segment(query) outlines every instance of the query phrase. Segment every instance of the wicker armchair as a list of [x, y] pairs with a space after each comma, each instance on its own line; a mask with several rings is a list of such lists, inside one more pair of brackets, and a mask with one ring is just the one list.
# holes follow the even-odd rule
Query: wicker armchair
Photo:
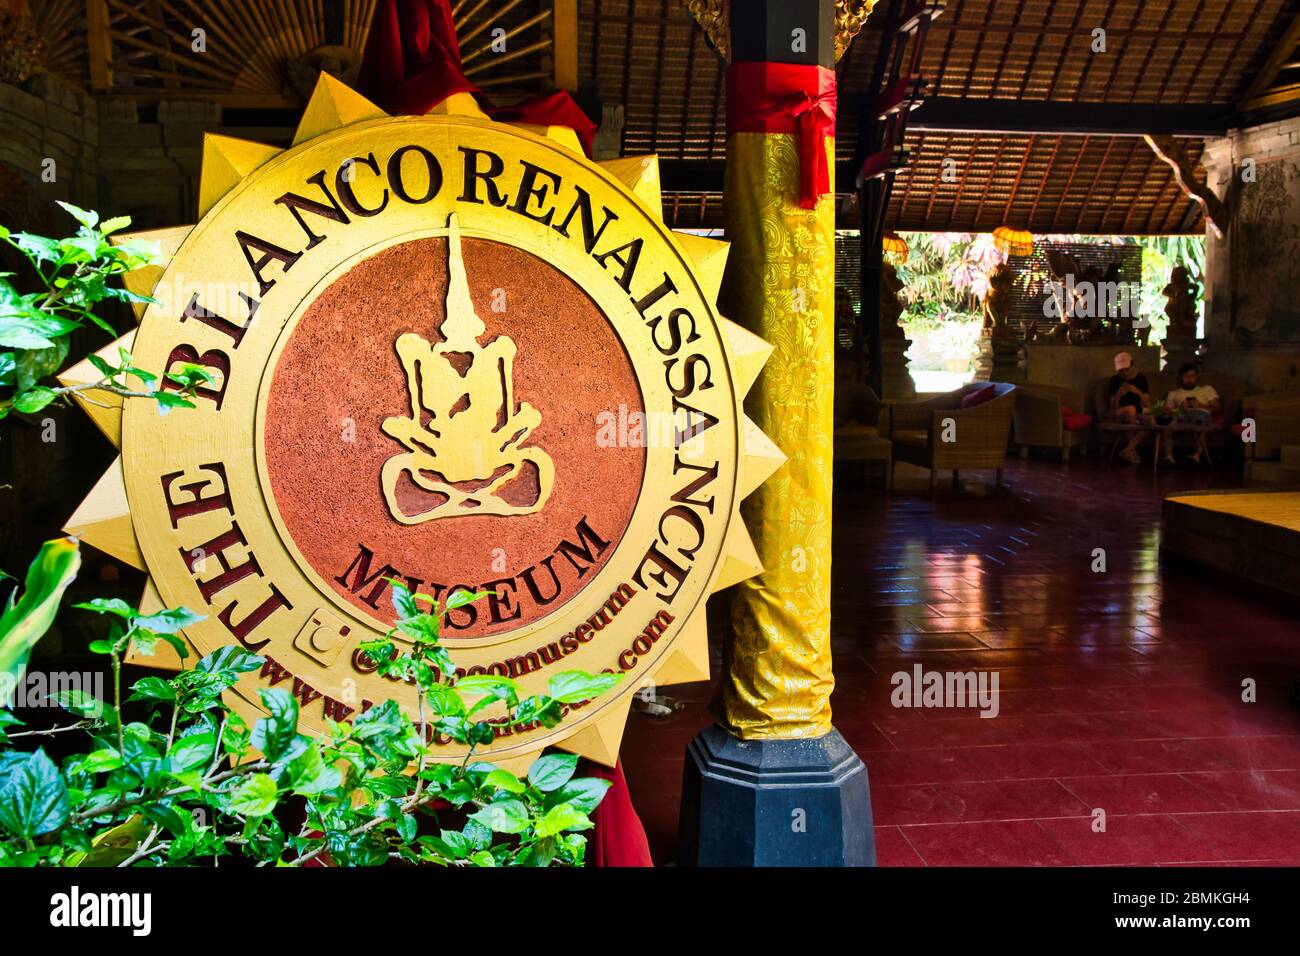
[[[1016, 386], [1014, 407], [1014, 441], [1019, 447], [1021, 458], [1026, 457], [1029, 447], [1059, 449], [1062, 461], [1068, 461], [1073, 448], [1087, 446], [1092, 418], [1077, 414], [1085, 406], [1081, 396], [1064, 387], [1034, 384]], [[1076, 413], [1068, 422], [1064, 412], [1068, 409]]]
[[[1010, 384], [994, 383], [995, 397], [971, 408], [960, 408], [962, 399], [972, 392], [984, 387], [989, 383], [972, 383], [959, 390], [920, 402], [889, 404], [889, 431], [893, 446], [893, 459], [929, 468], [931, 495], [935, 492], [938, 471], [950, 469], [957, 488], [960, 469], [995, 469], [997, 485], [1001, 486], [1009, 436], [1014, 411], [1016, 387]], [[952, 441], [943, 441], [946, 422], [950, 418], [953, 424], [951, 428]]]
[[1246, 458], [1254, 460], [1272, 460], [1278, 458], [1283, 446], [1300, 445], [1300, 394], [1290, 393], [1273, 393], [1246, 397], [1242, 401], [1242, 416], [1255, 421], [1255, 442], [1243, 445]]
[[884, 405], [872, 389], [862, 383], [841, 381], [836, 383], [834, 405], [834, 458], [835, 462], [850, 461], [861, 462], [864, 476], [868, 461], [878, 461], [883, 464], [885, 488], [889, 489], [891, 465], [891, 442], [880, 436], [878, 427]]

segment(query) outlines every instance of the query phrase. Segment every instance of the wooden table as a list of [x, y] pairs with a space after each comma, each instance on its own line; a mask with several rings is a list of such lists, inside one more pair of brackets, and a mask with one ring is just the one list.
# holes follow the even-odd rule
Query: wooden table
[[1151, 421], [1132, 423], [1104, 422], [1099, 426], [1103, 432], [1111, 432], [1116, 436], [1107, 459], [1108, 463], [1114, 459], [1124, 435], [1130, 435], [1136, 432], [1153, 432], [1155, 436], [1155, 452], [1153, 468], [1158, 470], [1161, 460], [1162, 445], [1166, 438], [1171, 441], [1176, 433], [1189, 433], [1193, 435], [1197, 449], [1205, 461], [1213, 463], [1206, 438], [1208, 434], [1222, 430], [1220, 426], [1214, 423], [1197, 424], [1175, 420], [1165, 425], [1161, 425]]

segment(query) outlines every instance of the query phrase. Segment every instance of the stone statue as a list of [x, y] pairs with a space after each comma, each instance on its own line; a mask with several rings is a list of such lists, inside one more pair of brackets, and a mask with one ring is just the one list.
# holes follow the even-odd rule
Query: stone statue
[[903, 281], [899, 278], [896, 267], [889, 263], [882, 264], [880, 300], [881, 318], [881, 337], [887, 339], [902, 339], [906, 337], [900, 321], [904, 310], [900, 295], [904, 287]]
[[1197, 333], [1197, 324], [1199, 316], [1197, 301], [1199, 286], [1185, 267], [1179, 266], [1172, 270], [1170, 281], [1161, 293], [1168, 299], [1164, 311], [1169, 320], [1167, 335], [1180, 338], [1194, 338]]
[[906, 352], [911, 344], [900, 322], [904, 307], [900, 297], [904, 285], [893, 265], [885, 262], [882, 267], [879, 305], [881, 338], [879, 356], [870, 357], [871, 362], [879, 361], [882, 379], [883, 396], [889, 398], [911, 398], [915, 394], [913, 382], [909, 373]]
[[1122, 266], [1117, 260], [1104, 268], [1098, 265], [1083, 267], [1075, 257], [1057, 250], [1049, 250], [1047, 256], [1052, 281], [1052, 292], [1058, 306], [1062, 324], [1069, 328], [1065, 339], [1072, 344], [1101, 341], [1108, 336], [1112, 342], [1127, 343], [1132, 341], [1132, 331], [1122, 319], [1111, 324], [1107, 306], [1118, 299], [1118, 282]]
[[1012, 288], [1016, 276], [1008, 264], [1002, 262], [988, 275], [989, 289], [984, 300], [983, 307], [985, 315], [984, 333], [995, 339], [1012, 337], [1013, 333], [1007, 323], [1011, 308]]

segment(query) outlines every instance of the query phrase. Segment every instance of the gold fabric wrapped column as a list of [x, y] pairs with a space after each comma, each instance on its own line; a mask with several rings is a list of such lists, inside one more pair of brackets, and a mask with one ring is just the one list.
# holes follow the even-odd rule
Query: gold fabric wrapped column
[[[728, 131], [724, 208], [730, 252], [721, 300], [724, 312], [775, 348], [747, 401], [747, 413], [788, 457], [786, 464], [745, 500], [742, 510], [766, 571], [738, 586], [714, 726], [704, 728], [689, 745], [683, 777], [679, 859], [689, 866], [872, 866], [875, 855], [867, 768], [832, 725], [829, 701], [833, 683], [830, 641], [834, 344], [834, 209], [833, 170], [837, 26], [860, 27], [872, 0], [732, 0], [729, 6]], [[789, 825], [806, 818], [806, 829]]]
[[781, 5], [765, 4], [765, 19], [740, 21], [735, 3], [731, 11], [733, 61], [727, 72], [728, 131], [724, 205], [726, 234], [732, 246], [722, 293], [723, 313], [769, 342], [775, 349], [747, 402], [747, 413], [789, 457], [787, 463], [744, 502], [743, 511], [766, 571], [740, 585], [732, 611], [734, 640], [722, 690], [721, 723], [742, 740], [817, 738], [832, 732], [829, 700], [833, 685], [830, 640], [831, 537], [834, 358], [834, 131], [836, 84], [830, 2], [808, 1]]
[[[773, 345], [775, 350], [747, 401], [747, 413], [788, 456], [788, 461], [741, 506], [766, 571], [739, 585], [732, 611], [734, 638], [729, 672], [723, 676], [722, 723], [741, 739], [821, 737], [831, 731], [830, 695], [833, 688], [830, 623], [834, 346], [834, 194], [823, 195], [810, 210], [799, 206], [801, 172], [797, 133], [734, 132], [728, 137], [724, 204], [727, 236], [732, 245], [723, 292], [723, 312]], [[833, 161], [833, 139], [824, 142]]]

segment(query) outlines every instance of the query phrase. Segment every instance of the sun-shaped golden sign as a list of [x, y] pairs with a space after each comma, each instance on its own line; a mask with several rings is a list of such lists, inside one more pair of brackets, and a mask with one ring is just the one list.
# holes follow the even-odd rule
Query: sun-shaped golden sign
[[[504, 729], [486, 753], [508, 767], [552, 744], [612, 764], [633, 693], [643, 686], [707, 679], [708, 653], [703, 612], [706, 596], [761, 570], [738, 505], [784, 458], [742, 413], [740, 404], [771, 348], [715, 312], [727, 244], [663, 227], [655, 157], [589, 162], [571, 130], [527, 128], [489, 121], [467, 95], [454, 96], [428, 117], [390, 117], [337, 81], [323, 75], [289, 150], [213, 135], [205, 140], [198, 226], [147, 233], [170, 254], [170, 265], [126, 276], [132, 290], [154, 296], [137, 329], [104, 351], [130, 348], [138, 366], [161, 376], [178, 362], [203, 364], [214, 374], [191, 408], [160, 415], [155, 404], [90, 391], [77, 398], [122, 454], [68, 523], [69, 532], [150, 574], [144, 607], [187, 605], [206, 616], [185, 635], [200, 654], [237, 642], [267, 660], [237, 686], [232, 704], [254, 717], [260, 688], [279, 685], [296, 694], [306, 731], [348, 719], [387, 697], [415, 705], [410, 687], [380, 676], [357, 645], [392, 627], [390, 579], [442, 598], [463, 590], [490, 591], [491, 597], [445, 613], [442, 632], [459, 673], [508, 675], [534, 694], [560, 669], [626, 674], [617, 691], [569, 712], [561, 726]], [[97, 381], [89, 359], [67, 371], [66, 382]], [[437, 741], [448, 760], [462, 757], [451, 742]]]

